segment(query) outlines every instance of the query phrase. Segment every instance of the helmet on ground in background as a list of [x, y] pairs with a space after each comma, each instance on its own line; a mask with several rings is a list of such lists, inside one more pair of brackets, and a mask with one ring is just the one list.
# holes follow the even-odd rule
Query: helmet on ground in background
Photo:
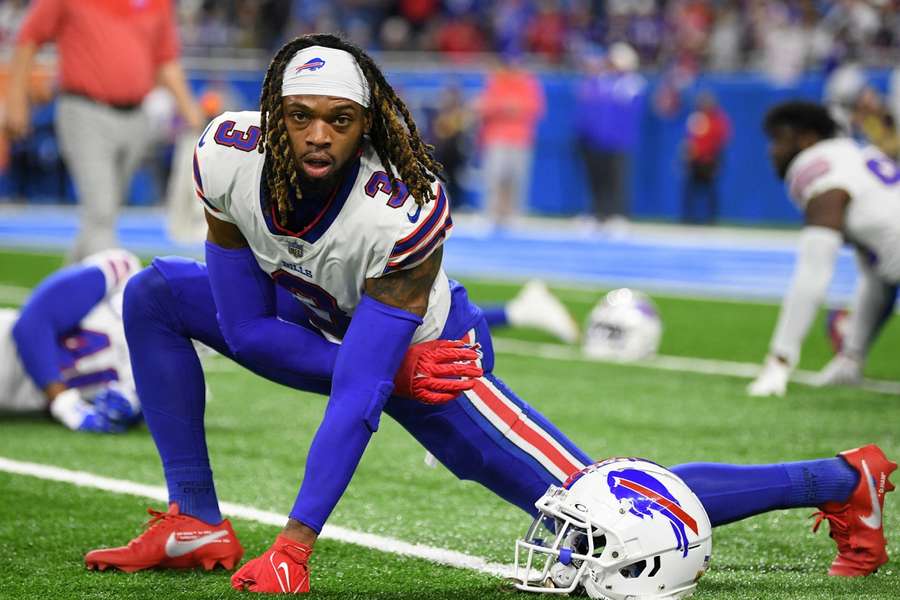
[[607, 293], [598, 303], [588, 316], [584, 341], [584, 353], [590, 356], [607, 360], [633, 361], [651, 357], [657, 353], [662, 335], [662, 323], [656, 307], [647, 295], [639, 291], [627, 288], [620, 288]]
[[711, 554], [711, 525], [705, 510], [698, 498], [677, 475], [657, 464], [639, 458], [615, 458], [591, 465], [571, 476], [562, 487], [552, 486], [535, 504], [539, 512], [524, 538], [516, 541], [516, 586], [519, 590], [548, 593], [571, 593], [581, 586], [590, 598], [613, 600], [681, 599], [692, 594], [699, 579], [708, 567]]

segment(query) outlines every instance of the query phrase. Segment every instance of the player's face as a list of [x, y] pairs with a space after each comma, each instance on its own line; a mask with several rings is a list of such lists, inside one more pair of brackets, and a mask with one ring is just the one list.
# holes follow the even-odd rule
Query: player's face
[[797, 133], [792, 127], [782, 126], [776, 128], [771, 134], [768, 149], [771, 162], [781, 180], [785, 177], [790, 163], [793, 159], [802, 149], [800, 145]]
[[358, 152], [364, 134], [368, 128], [368, 116], [364, 108], [357, 103], [343, 98], [315, 95], [293, 95], [282, 98], [285, 127], [291, 143], [295, 161], [301, 180], [319, 188], [326, 184], [335, 184], [343, 166]]

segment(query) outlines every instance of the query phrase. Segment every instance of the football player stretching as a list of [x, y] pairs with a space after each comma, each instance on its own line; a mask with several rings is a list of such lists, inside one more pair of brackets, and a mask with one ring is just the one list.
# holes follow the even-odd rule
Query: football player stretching
[[[169, 512], [155, 512], [149, 528], [126, 547], [90, 551], [85, 558], [89, 568], [211, 567], [236, 565], [243, 552], [231, 526], [220, 514], [205, 438], [203, 373], [190, 340], [196, 339], [252, 370], [282, 384], [329, 395], [328, 405], [308, 451], [303, 481], [284, 528], [267, 551], [243, 565], [231, 578], [233, 588], [258, 592], [307, 592], [310, 584], [308, 561], [320, 530], [343, 493], [383, 413], [397, 421], [458, 478], [475, 481], [534, 516], [536, 500], [593, 461], [535, 409], [520, 399], [495, 375], [490, 335], [482, 311], [468, 300], [465, 287], [447, 278], [441, 267], [443, 243], [453, 227], [446, 192], [436, 176], [441, 168], [431, 157], [408, 110], [371, 58], [357, 47], [331, 35], [307, 35], [288, 42], [275, 56], [264, 79], [259, 112], [227, 112], [213, 121], [197, 142], [194, 169], [198, 196], [207, 208], [206, 266], [182, 259], [157, 259], [127, 285], [124, 307], [125, 329], [145, 418], [160, 455], [170, 497]], [[881, 524], [862, 525], [856, 515], [880, 510], [888, 484], [869, 494], [875, 481], [883, 482], [895, 467], [876, 446], [867, 446], [821, 460], [750, 466], [695, 463], [671, 468], [700, 499], [714, 526], [777, 508], [819, 505], [839, 546], [832, 573], [842, 575], [867, 575], [887, 560]], [[411, 399], [427, 375], [444, 384], [444, 393]], [[276, 286], [290, 291], [294, 304], [283, 307], [276, 299]], [[417, 359], [404, 361], [412, 342], [426, 345]]]
[[40, 283], [20, 310], [0, 309], [0, 409], [11, 412], [48, 411], [53, 418], [72, 430], [105, 433], [121, 432], [140, 421], [140, 405], [134, 387], [122, 319], [122, 293], [127, 282], [141, 267], [140, 261], [128, 251], [114, 249], [91, 255], [78, 264], [58, 271]]
[[785, 180], [791, 198], [803, 213], [805, 224], [801, 233], [793, 278], [782, 305], [767, 357], [761, 372], [747, 389], [753, 396], [784, 395], [790, 373], [799, 360], [802, 343], [826, 294], [840, 246], [846, 241], [855, 247], [860, 276], [851, 311], [849, 324], [839, 352], [819, 375], [820, 384], [849, 384], [861, 381], [866, 353], [892, 311], [900, 275], [900, 167], [874, 146], [862, 145], [850, 138], [838, 136], [838, 127], [825, 108], [814, 103], [795, 101], [774, 106], [764, 121], [764, 129], [770, 140], [770, 157], [779, 177]]

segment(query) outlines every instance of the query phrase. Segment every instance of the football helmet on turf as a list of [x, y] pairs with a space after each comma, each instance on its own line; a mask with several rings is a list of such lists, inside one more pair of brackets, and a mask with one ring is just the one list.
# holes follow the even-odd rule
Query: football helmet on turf
[[584, 351], [587, 355], [608, 360], [633, 361], [654, 356], [658, 350], [662, 333], [662, 324], [657, 309], [648, 296], [639, 291], [627, 288], [621, 288], [609, 292], [598, 303], [591, 312], [588, 318], [584, 342]]
[[590, 598], [613, 600], [680, 599], [692, 594], [700, 577], [708, 567], [711, 554], [711, 524], [699, 499], [676, 474], [657, 464], [638, 458], [614, 458], [591, 465], [571, 476], [562, 487], [552, 486], [535, 504], [539, 512], [524, 538], [516, 541], [516, 588], [526, 591], [553, 593], [571, 593], [581, 586]]

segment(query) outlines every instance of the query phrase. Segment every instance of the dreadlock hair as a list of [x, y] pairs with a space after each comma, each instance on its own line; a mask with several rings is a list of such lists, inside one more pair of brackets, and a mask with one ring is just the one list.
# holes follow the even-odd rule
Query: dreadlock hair
[[264, 79], [260, 100], [262, 144], [257, 148], [260, 153], [267, 152], [272, 167], [267, 169], [266, 182], [269, 195], [276, 203], [279, 221], [284, 225], [291, 208], [291, 196], [298, 199], [302, 197], [290, 141], [284, 124], [281, 92], [284, 69], [298, 51], [311, 46], [322, 46], [346, 51], [354, 57], [368, 83], [371, 96], [369, 111], [371, 118], [370, 142], [390, 178], [392, 194], [398, 192], [398, 178], [394, 171], [395, 166], [402, 181], [420, 207], [434, 199], [431, 185], [444, 167], [432, 157], [433, 147], [423, 142], [407, 107], [387, 81], [379, 68], [365, 52], [356, 46], [336, 36], [328, 34], [312, 34], [295, 38], [284, 45], [276, 54], [269, 66]]
[[781, 103], [771, 108], [764, 119], [763, 128], [767, 135], [772, 136], [777, 128], [784, 127], [789, 127], [799, 132], [813, 133], [822, 139], [834, 137], [838, 131], [838, 126], [825, 107], [813, 102], [795, 100]]

